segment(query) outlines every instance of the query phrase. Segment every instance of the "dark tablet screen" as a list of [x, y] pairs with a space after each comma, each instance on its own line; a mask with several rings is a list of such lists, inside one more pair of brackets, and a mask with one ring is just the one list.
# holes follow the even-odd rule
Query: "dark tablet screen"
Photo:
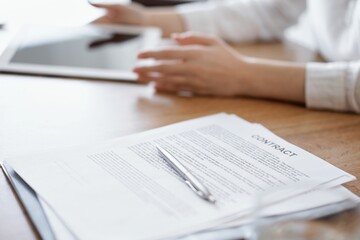
[[22, 33], [21, 43], [10, 61], [12, 63], [19, 63], [43, 65], [61, 66], [81, 68], [112, 69], [129, 71], [134, 67], [136, 60], [136, 56], [143, 45], [144, 37], [140, 34], [132, 34], [115, 32], [105, 28], [92, 26], [75, 28], [53, 27], [43, 27], [36, 26], [26, 28]]

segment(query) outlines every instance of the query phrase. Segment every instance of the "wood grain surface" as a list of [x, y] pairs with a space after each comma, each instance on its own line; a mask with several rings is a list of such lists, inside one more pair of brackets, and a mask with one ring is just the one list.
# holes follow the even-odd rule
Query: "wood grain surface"
[[[16, 156], [63, 147], [93, 143], [150, 129], [185, 120], [220, 112], [234, 113], [249, 121], [260, 123], [291, 143], [295, 144], [360, 178], [360, 117], [354, 114], [309, 110], [303, 106], [279, 102], [245, 98], [221, 98], [195, 97], [191, 98], [155, 93], [150, 86], [107, 81], [103, 81], [32, 77], [11, 75], [0, 75], [0, 161]], [[38, 239], [35, 234], [7, 181], [2, 173], [0, 173], [0, 239]], [[321, 60], [312, 53], [295, 46], [273, 43], [236, 46], [239, 51], [247, 55], [304, 62], [310, 60]], [[360, 192], [359, 180], [345, 185], [359, 196]]]

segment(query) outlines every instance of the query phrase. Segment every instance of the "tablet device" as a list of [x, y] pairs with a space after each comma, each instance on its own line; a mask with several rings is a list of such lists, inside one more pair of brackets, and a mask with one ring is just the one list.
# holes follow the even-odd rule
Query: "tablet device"
[[70, 77], [115, 80], [135, 81], [137, 75], [131, 71], [135, 65], [144, 64], [144, 60], [137, 60], [137, 54], [142, 50], [155, 47], [159, 42], [161, 38], [161, 33], [159, 29], [155, 28], [126, 26], [90, 25], [79, 27], [29, 25], [20, 29], [13, 40], [9, 44], [0, 58], [0, 71], [3, 72]]

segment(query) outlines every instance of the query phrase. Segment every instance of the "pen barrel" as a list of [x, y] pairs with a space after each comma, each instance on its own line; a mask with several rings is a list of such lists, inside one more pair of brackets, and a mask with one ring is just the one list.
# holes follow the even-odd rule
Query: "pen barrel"
[[213, 197], [207, 188], [194, 176], [184, 165], [168, 152], [164, 149], [161, 147], [157, 146], [158, 149], [161, 154], [164, 158], [167, 163], [182, 177], [187, 185], [198, 195], [206, 200], [211, 200], [209, 201], [214, 202], [214, 198]]

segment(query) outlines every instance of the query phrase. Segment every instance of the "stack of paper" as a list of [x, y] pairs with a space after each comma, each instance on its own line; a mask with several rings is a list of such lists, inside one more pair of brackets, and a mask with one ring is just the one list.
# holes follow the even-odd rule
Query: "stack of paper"
[[[178, 237], [201, 230], [242, 224], [245, 217], [252, 212], [259, 202], [259, 196], [268, 196], [260, 201], [266, 215], [278, 215], [322, 206], [341, 201], [352, 195], [340, 186], [333, 190], [339, 192], [338, 197], [324, 197], [312, 190], [337, 187], [356, 178], [323, 160], [287, 142], [260, 125], [250, 123], [234, 115], [219, 114], [175, 124], [106, 142], [101, 145], [82, 147], [6, 160], [14, 169], [38, 194], [44, 202], [55, 232], [63, 234], [58, 230], [65, 227], [78, 239], [157, 239]], [[208, 203], [194, 194], [172, 168], [161, 157], [155, 145], [163, 147], [178, 159], [199, 179], [205, 184], [217, 200], [216, 204]]]

